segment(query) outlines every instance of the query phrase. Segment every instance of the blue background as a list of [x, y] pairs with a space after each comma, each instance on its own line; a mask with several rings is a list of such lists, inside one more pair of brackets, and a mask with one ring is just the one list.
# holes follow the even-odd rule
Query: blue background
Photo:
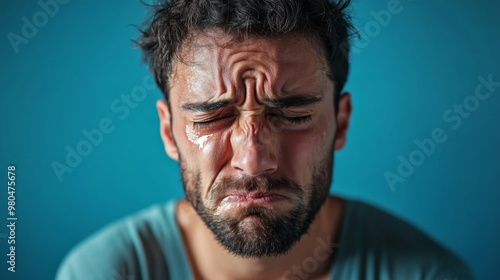
[[[142, 80], [150, 76], [130, 40], [137, 37], [137, 30], [130, 24], [141, 24], [148, 10], [138, 1], [72, 1], [59, 7], [59, 11], [43, 25], [43, 17], [38, 18], [39, 28], [34, 36], [15, 48], [8, 39], [9, 31], [21, 35], [24, 16], [33, 23], [33, 16], [42, 9], [36, 1], [2, 1], [0, 24], [0, 136], [0, 172], [2, 176], [0, 192], [0, 279], [52, 279], [58, 265], [69, 249], [86, 236], [110, 222], [148, 206], [183, 195], [177, 163], [165, 156], [160, 138], [155, 103], [161, 95], [157, 89], [147, 89], [145, 97], [125, 114], [121, 95], [145, 88]], [[347, 147], [337, 154], [332, 192], [369, 201], [406, 218], [455, 251], [468, 262], [478, 279], [492, 279], [500, 274], [500, 174], [499, 170], [500, 142], [500, 87], [485, 100], [455, 130], [442, 114], [475, 93], [479, 75], [500, 82], [499, 1], [461, 1], [401, 0], [398, 14], [392, 14], [390, 22], [377, 22], [374, 14], [387, 9], [388, 0], [357, 0], [352, 7], [356, 25], [364, 34], [364, 39], [353, 43], [358, 52], [352, 54], [352, 70], [346, 89], [352, 92], [354, 108]], [[447, 136], [412, 174], [391, 188], [384, 177], [385, 172], [397, 173], [400, 155], [407, 159], [417, 147], [414, 141], [429, 138], [434, 128], [442, 128]], [[17, 258], [15, 274], [7, 272], [6, 256], [7, 170], [9, 164], [16, 164], [17, 182]], [[64, 164], [68, 146], [74, 149], [86, 138], [82, 131], [96, 129], [104, 118], [109, 119], [114, 127], [71, 172], [64, 173], [60, 182], [51, 166], [54, 161]]]

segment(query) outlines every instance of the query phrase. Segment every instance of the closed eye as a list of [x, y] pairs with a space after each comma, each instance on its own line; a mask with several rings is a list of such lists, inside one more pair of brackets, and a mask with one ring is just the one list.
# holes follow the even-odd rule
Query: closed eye
[[310, 119], [313, 117], [309, 116], [303, 116], [293, 117], [285, 116], [281, 116], [279, 117], [291, 123], [299, 124], [302, 123], [312, 120]]
[[213, 125], [217, 123], [228, 119], [234, 117], [232, 116], [223, 116], [208, 120], [204, 121], [201, 121], [193, 122], [193, 127], [199, 129], [205, 129], [209, 128]]
[[[295, 125], [296, 124], [301, 124], [309, 121], [313, 118], [312, 117], [311, 115], [301, 116], [290, 116], [279, 114], [271, 114], [270, 117], [275, 120], [279, 122], [285, 122], [289, 124]], [[277, 124], [281, 125], [284, 123], [279, 123]]]
[[[280, 126], [288, 124], [293, 125], [297, 125], [308, 122], [312, 120], [312, 115], [300, 116], [290, 116], [279, 114], [270, 114], [269, 116], [271, 121], [275, 123]], [[226, 121], [231, 121], [236, 116], [230, 115], [232, 116], [223, 116], [203, 121], [199, 121], [193, 122], [193, 128], [198, 129], [208, 129], [215, 125], [223, 124]]]

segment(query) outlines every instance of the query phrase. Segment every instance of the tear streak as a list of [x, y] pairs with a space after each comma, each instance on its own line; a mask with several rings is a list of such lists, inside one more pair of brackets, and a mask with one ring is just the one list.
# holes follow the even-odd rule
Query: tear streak
[[202, 136], [200, 136], [200, 133], [195, 131], [194, 130], [191, 126], [187, 125], [186, 126], [186, 134], [189, 141], [198, 146], [200, 150], [205, 146], [207, 141], [213, 134], [206, 135]]

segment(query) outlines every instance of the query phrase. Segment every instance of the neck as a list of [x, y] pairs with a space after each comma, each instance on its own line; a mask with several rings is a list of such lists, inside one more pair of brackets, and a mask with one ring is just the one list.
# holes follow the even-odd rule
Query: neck
[[191, 269], [196, 279], [238, 279], [242, 280], [261, 279], [319, 279], [326, 278], [329, 274], [337, 247], [336, 242], [339, 237], [341, 221], [343, 214], [343, 201], [334, 197], [329, 197], [321, 208], [306, 234], [302, 236], [298, 243], [294, 245], [290, 251], [283, 255], [273, 257], [251, 258], [241, 258], [230, 253], [222, 247], [215, 238], [212, 232], [207, 228], [190, 203], [184, 200], [179, 203], [177, 209], [177, 218], [183, 237], [184, 244], [189, 257]]

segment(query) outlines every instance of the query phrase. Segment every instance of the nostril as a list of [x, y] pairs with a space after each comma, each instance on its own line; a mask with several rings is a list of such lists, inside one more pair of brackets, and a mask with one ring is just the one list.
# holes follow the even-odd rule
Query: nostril
[[266, 173], [272, 173], [277, 170], [278, 164], [276, 156], [261, 145], [252, 145], [251, 147], [247, 147], [235, 150], [233, 154], [233, 158], [231, 160], [231, 166], [236, 170], [244, 173], [251, 176], [257, 176]]

